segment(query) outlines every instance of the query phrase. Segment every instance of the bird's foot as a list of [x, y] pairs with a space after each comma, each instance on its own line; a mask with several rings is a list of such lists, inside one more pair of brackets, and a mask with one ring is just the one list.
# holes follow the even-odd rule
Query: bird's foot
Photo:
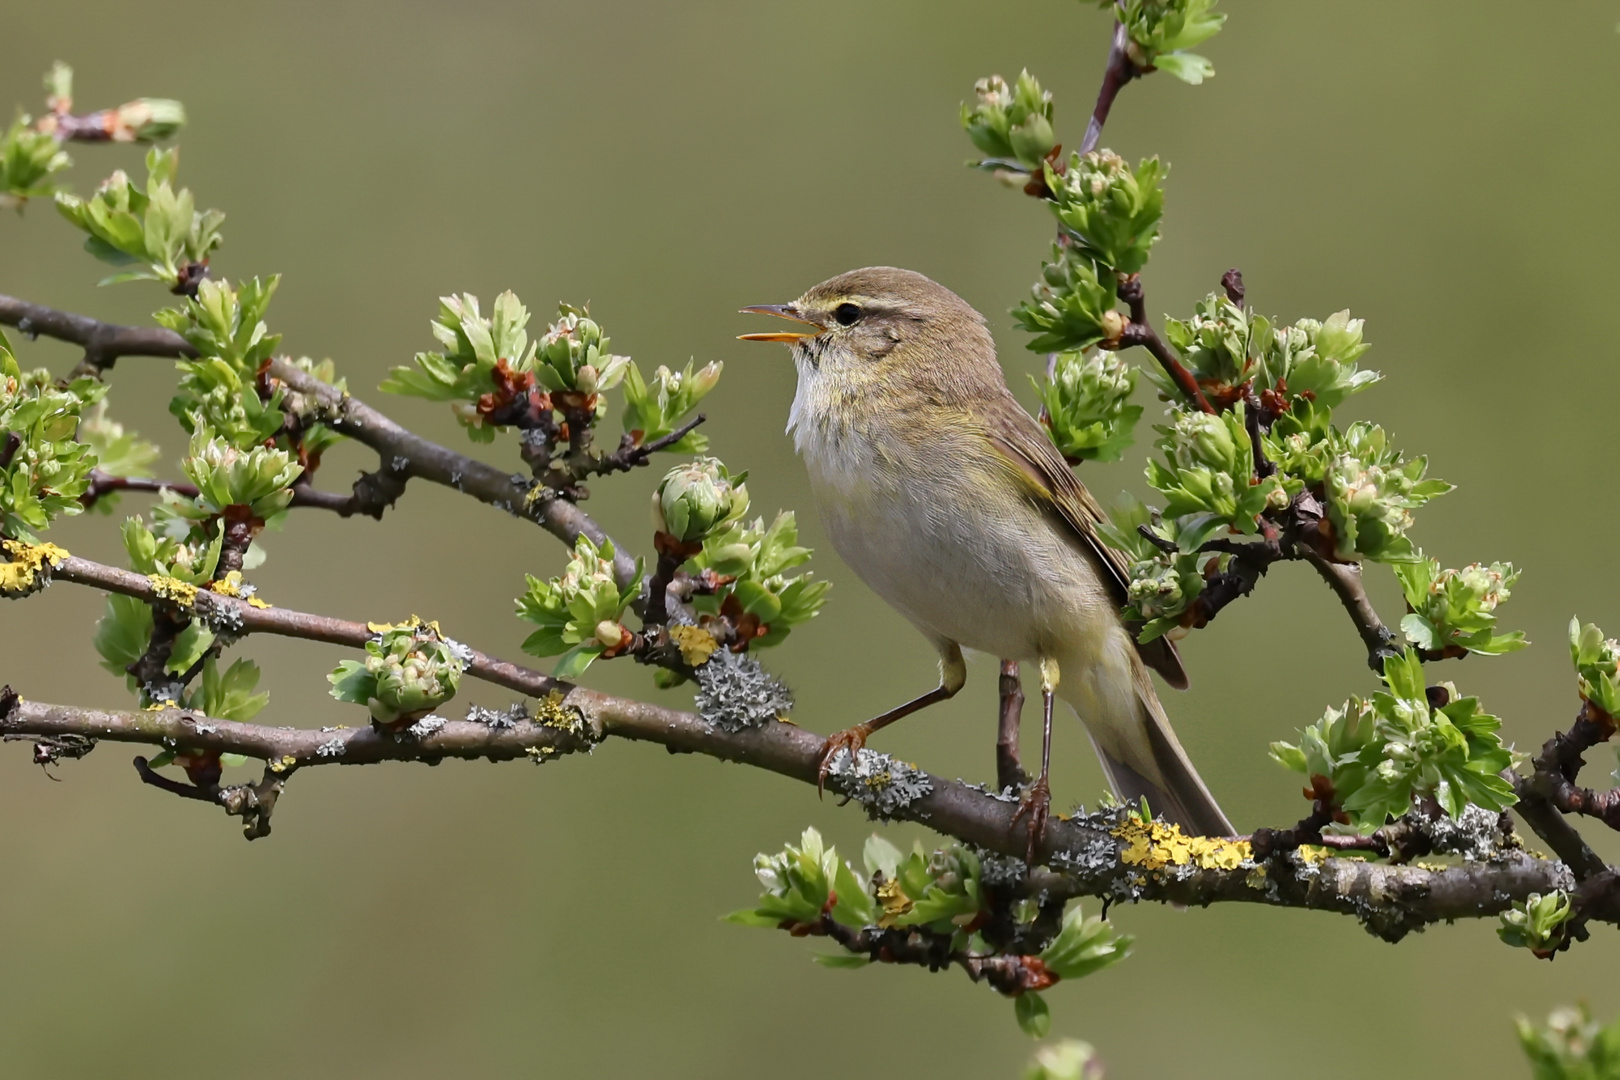
[[823, 744], [818, 772], [818, 796], [823, 795], [826, 780], [830, 774], [834, 760], [840, 750], [847, 750], [850, 756], [852, 768], [859, 752], [874, 729], [870, 723], [862, 723], [831, 735]]
[[1050, 811], [1051, 797], [1047, 778], [1043, 774], [1029, 788], [1020, 801], [1011, 823], [1014, 829], [1022, 818], [1028, 817], [1028, 843], [1026, 863], [1034, 867], [1038, 848], [1043, 838]]

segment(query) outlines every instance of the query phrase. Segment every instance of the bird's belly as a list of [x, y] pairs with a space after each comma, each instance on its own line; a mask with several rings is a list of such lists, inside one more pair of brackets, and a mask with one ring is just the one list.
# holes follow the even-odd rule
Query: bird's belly
[[973, 492], [958, 474], [944, 482], [916, 476], [887, 490], [816, 483], [818, 501], [833, 544], [843, 558], [871, 588], [926, 633], [1000, 658], [1023, 660], [1070, 651], [1106, 633], [1119, 620], [1091, 562], [1072, 537], [1011, 491]]

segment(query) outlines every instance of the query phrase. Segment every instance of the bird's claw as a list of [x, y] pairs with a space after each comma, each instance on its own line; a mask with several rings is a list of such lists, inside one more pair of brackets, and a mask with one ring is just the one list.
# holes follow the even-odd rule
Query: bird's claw
[[847, 750], [850, 756], [852, 765], [872, 730], [869, 724], [863, 723], [835, 733], [826, 739], [822, 748], [817, 781], [818, 797], [824, 796], [825, 783], [831, 772], [833, 763], [840, 750]]
[[1051, 799], [1047, 778], [1043, 775], [1032, 784], [1021, 800], [1012, 818], [1011, 826], [1016, 827], [1021, 818], [1028, 817], [1028, 843], [1026, 863], [1031, 866], [1035, 865], [1037, 850], [1043, 838], [1049, 815]]

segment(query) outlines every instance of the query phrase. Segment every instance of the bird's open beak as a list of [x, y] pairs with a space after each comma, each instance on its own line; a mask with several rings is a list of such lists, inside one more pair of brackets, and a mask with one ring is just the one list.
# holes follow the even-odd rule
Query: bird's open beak
[[753, 313], [770, 315], [808, 325], [814, 328], [812, 332], [786, 332], [749, 334], [739, 335], [739, 340], [792, 343], [803, 339], [817, 337], [824, 328], [808, 319], [803, 318], [794, 304], [766, 305], [751, 306], [740, 309], [740, 313]]

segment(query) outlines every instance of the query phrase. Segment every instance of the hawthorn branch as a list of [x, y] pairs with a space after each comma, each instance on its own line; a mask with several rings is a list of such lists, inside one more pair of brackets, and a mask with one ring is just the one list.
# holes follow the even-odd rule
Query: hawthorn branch
[[1400, 655], [1395, 635], [1382, 621], [1372, 606], [1364, 588], [1359, 567], [1330, 561], [1308, 545], [1300, 544], [1297, 549], [1327, 583], [1344, 607], [1366, 648], [1368, 665], [1374, 672], [1382, 673], [1386, 660]]
[[[117, 492], [160, 493], [168, 490], [184, 498], [196, 498], [198, 489], [190, 483], [143, 477], [118, 476], [95, 469], [90, 474], [89, 485], [79, 501], [88, 510], [106, 495]], [[311, 485], [294, 483], [290, 507], [308, 507], [329, 510], [345, 517], [358, 513], [369, 513], [356, 494], [346, 495], [318, 490]]]
[[[180, 708], [130, 713], [21, 701], [0, 712], [0, 733], [10, 736], [95, 738], [104, 742], [167, 745], [260, 758], [285, 769], [402, 761], [546, 759], [578, 752], [608, 737], [656, 743], [672, 750], [752, 765], [813, 786], [821, 757], [823, 737], [787, 722], [730, 732], [688, 712], [575, 688], [539, 718], [496, 725], [469, 720], [447, 722], [417, 737], [366, 728], [293, 729], [216, 720]], [[1051, 820], [1040, 843], [1039, 858], [1055, 869], [1033, 871], [1029, 885], [1055, 898], [1085, 895], [1196, 906], [1233, 902], [1334, 912], [1359, 918], [1373, 934], [1392, 941], [1436, 921], [1493, 916], [1532, 893], [1573, 886], [1565, 865], [1511, 851], [1495, 861], [1437, 869], [1328, 858], [1313, 866], [1291, 854], [1274, 857], [1262, 865], [1247, 857], [1230, 869], [1161, 862], [1157, 869], [1126, 857], [1129, 846], [1116, 837], [1121, 818], [1107, 813]], [[918, 770], [906, 799], [884, 799], [885, 793], [837, 772], [829, 780], [835, 788], [892, 819], [919, 822], [944, 835], [1007, 856], [1023, 856], [1028, 832], [1013, 827], [1017, 801]], [[1605, 895], [1593, 899], [1594, 918], [1620, 920], [1620, 904]]]
[[1132, 80], [1143, 73], [1131, 60], [1129, 54], [1129, 41], [1124, 24], [1116, 21], [1102, 83], [1080, 149], [1082, 155], [1094, 150], [1098, 144], [1113, 103], [1121, 89]]
[[1131, 274], [1122, 277], [1116, 289], [1117, 296], [1128, 305], [1130, 320], [1121, 333], [1117, 347], [1137, 345], [1146, 348], [1188, 400], [1205, 413], [1212, 414], [1216, 412], [1207, 399], [1194, 377], [1152, 325], [1146, 313], [1145, 294], [1139, 275]]
[[[599, 546], [609, 538], [602, 528], [574, 504], [545, 491], [530, 499], [534, 483], [520, 474], [511, 474], [417, 436], [374, 409], [281, 358], [273, 361], [269, 372], [302, 399], [288, 404], [378, 452], [383, 467], [379, 474], [365, 474], [356, 485], [354, 512], [380, 516], [382, 507], [396, 499], [406, 479], [417, 477], [456, 489], [494, 507], [535, 522], [570, 546], [583, 534]], [[42, 335], [84, 347], [85, 357], [73, 374], [98, 376], [121, 357], [136, 356], [179, 359], [196, 355], [184, 338], [166, 328], [121, 326], [58, 310], [0, 294], [0, 325], [13, 326], [32, 337]], [[615, 573], [622, 586], [635, 578], [635, 560], [621, 545], [615, 544]]]

